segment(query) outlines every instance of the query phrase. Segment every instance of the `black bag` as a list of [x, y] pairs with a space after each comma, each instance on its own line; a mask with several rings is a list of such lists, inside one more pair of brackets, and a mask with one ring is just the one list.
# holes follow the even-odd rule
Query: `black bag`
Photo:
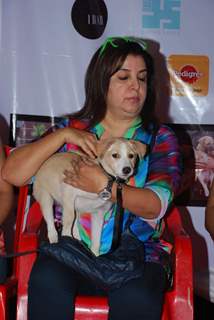
[[88, 279], [92, 281], [102, 288], [108, 290], [113, 290], [118, 288], [128, 281], [142, 276], [144, 264], [144, 244], [139, 240], [127, 229], [122, 235], [120, 241], [120, 245], [114, 250], [100, 256], [96, 256], [79, 240], [66, 236], [62, 236], [58, 243], [50, 244], [46, 242], [41, 244], [39, 251], [44, 254], [53, 257], [81, 274]]

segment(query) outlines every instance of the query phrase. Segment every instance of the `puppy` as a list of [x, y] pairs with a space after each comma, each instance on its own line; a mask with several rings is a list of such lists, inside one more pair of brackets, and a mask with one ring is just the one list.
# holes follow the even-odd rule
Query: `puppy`
[[[195, 151], [194, 149], [195, 154], [195, 158], [196, 162], [201, 162], [205, 164], [208, 160], [208, 157], [214, 157], [214, 140], [212, 136], [209, 136], [205, 135], [198, 139], [198, 141]], [[214, 175], [214, 173], [212, 169], [196, 169], [196, 180], [198, 179], [203, 188], [204, 194], [207, 198], [209, 196], [209, 192], [212, 182]]]
[[214, 156], [214, 140], [212, 136], [204, 136], [200, 138], [199, 137], [198, 143], [196, 149], [198, 151], [204, 152], [208, 155], [210, 156]]
[[[101, 200], [98, 194], [83, 191], [63, 182], [65, 170], [70, 168], [75, 161], [79, 161], [82, 155], [70, 152], [68, 153], [58, 153], [52, 156], [41, 166], [36, 175], [33, 190], [33, 194], [35, 198], [39, 203], [47, 225], [48, 236], [50, 243], [58, 242], [58, 234], [55, 228], [53, 213], [53, 203], [55, 199], [63, 208], [62, 225], [62, 235], [71, 236], [71, 231], [74, 220], [75, 220], [73, 233], [74, 237], [80, 239], [77, 225], [77, 221], [81, 214], [89, 211], [93, 213], [91, 217], [91, 250], [95, 255], [99, 254], [100, 241], [102, 228], [104, 220], [104, 213], [109, 210], [112, 205], [111, 201]], [[95, 161], [101, 165], [105, 172], [109, 175], [127, 180], [134, 173], [137, 156], [141, 158], [145, 156], [147, 150], [147, 146], [137, 141], [120, 138], [114, 139], [107, 139], [97, 143], [97, 153], [98, 157]], [[75, 212], [78, 219], [75, 219]]]
[[[203, 189], [203, 190], [205, 197], [208, 197], [209, 195], [209, 191], [211, 187], [214, 176], [214, 174], [213, 169], [196, 169], [195, 172], [195, 179], [199, 181]], [[195, 154], [195, 158], [196, 162], [199, 162], [206, 163], [208, 159], [208, 154], [202, 151], [196, 149], [195, 151], [194, 149]]]

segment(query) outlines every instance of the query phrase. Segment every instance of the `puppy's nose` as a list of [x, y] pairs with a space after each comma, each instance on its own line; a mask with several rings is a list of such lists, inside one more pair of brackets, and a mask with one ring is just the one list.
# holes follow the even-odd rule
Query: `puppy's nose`
[[124, 167], [122, 170], [123, 174], [127, 175], [131, 172], [131, 168], [129, 167]]

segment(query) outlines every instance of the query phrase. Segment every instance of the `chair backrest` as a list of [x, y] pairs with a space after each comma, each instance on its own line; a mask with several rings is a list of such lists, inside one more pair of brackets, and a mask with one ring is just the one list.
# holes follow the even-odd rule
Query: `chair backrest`
[[[35, 251], [37, 248], [39, 243], [38, 234], [42, 220], [40, 208], [37, 202], [32, 201], [31, 186], [27, 185], [20, 188], [19, 193], [17, 213], [17, 219], [15, 237], [15, 251], [19, 253], [29, 251]], [[30, 254], [24, 255], [17, 258], [16, 265], [15, 274], [18, 279], [17, 298], [17, 320], [27, 320], [27, 295], [28, 281], [32, 266], [36, 258], [37, 253], [35, 252]]]

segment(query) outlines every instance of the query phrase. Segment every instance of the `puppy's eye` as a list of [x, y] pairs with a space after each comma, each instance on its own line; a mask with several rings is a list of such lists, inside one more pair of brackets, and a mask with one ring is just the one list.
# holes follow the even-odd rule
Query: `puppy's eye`
[[120, 158], [120, 155], [117, 153], [113, 153], [112, 156], [113, 158], [118, 159]]
[[135, 157], [134, 154], [128, 154], [128, 158], [131, 159], [133, 159]]

